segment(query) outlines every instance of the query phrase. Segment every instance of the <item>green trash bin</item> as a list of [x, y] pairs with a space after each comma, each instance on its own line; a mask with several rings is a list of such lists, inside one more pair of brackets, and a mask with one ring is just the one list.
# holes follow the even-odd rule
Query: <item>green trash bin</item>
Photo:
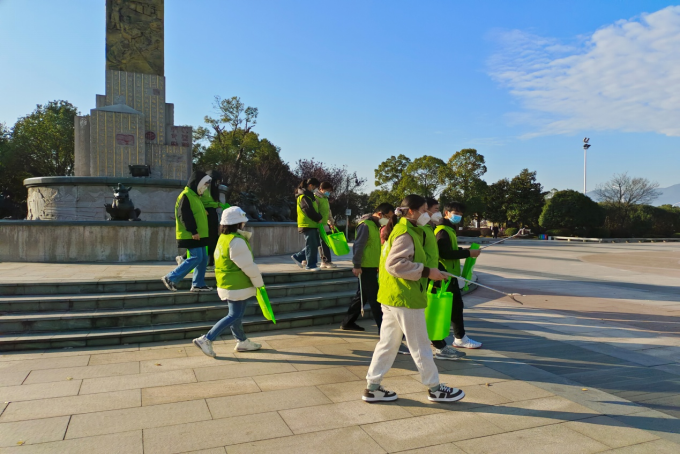
[[261, 310], [263, 314], [266, 319], [271, 321], [276, 325], [276, 320], [272, 310], [268, 295], [266, 291], [265, 287], [258, 287], [256, 294], [256, 298], [259, 304]]
[[343, 256], [349, 253], [350, 251], [346, 238], [343, 232], [338, 231], [338, 229], [332, 226], [332, 232], [335, 228], [335, 233], [326, 234], [322, 225], [319, 228], [321, 238], [333, 252], [337, 256]]
[[[473, 268], [475, 264], [477, 259], [472, 257], [468, 257], [465, 261], [464, 266], [462, 270], [461, 277], [471, 281], [472, 279]], [[480, 245], [476, 243], [472, 243], [470, 247], [471, 250], [476, 250], [480, 249]], [[468, 290], [468, 283], [466, 282], [463, 288], [464, 291]]]

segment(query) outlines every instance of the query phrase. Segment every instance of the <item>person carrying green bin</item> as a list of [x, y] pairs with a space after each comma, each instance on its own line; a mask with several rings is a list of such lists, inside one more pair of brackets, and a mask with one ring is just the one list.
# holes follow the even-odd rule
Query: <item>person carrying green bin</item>
[[[437, 224], [435, 231], [440, 261], [439, 268], [456, 276], [461, 276], [461, 267], [460, 260], [470, 257], [477, 258], [480, 254], [480, 250], [470, 249], [465, 249], [458, 247], [456, 232], [456, 225], [461, 222], [464, 206], [458, 202], [452, 202], [444, 205], [444, 216]], [[453, 347], [479, 349], [483, 344], [473, 340], [466, 335], [464, 327], [463, 312], [464, 306], [461, 293], [458, 284], [450, 285], [449, 289], [453, 294], [452, 324], [454, 332]], [[432, 343], [436, 348], [447, 342], [441, 341]]]
[[[313, 192], [318, 203], [319, 213], [322, 217], [319, 227], [319, 229], [324, 229], [328, 234], [331, 231], [330, 226], [334, 226], [334, 220], [330, 209], [329, 198], [334, 190], [332, 184], [328, 182], [321, 182], [320, 187]], [[324, 269], [336, 268], [336, 266], [332, 261], [332, 256], [329, 247], [322, 238], [320, 242], [320, 246], [319, 250], [322, 259], [321, 268]]]
[[218, 171], [210, 170], [205, 173], [213, 179], [211, 181], [210, 190], [204, 191], [200, 198], [206, 210], [208, 216], [209, 234], [209, 244], [207, 245], [208, 261], [207, 270], [213, 270], [215, 265], [214, 254], [219, 236], [219, 229], [220, 221], [218, 217], [217, 209], [220, 208], [224, 210], [230, 207], [230, 204], [220, 202], [220, 190], [219, 188], [222, 183], [222, 174]]
[[259, 350], [262, 345], [249, 340], [246, 336], [243, 329], [242, 322], [248, 299], [256, 296], [257, 289], [264, 287], [263, 277], [254, 261], [253, 255], [249, 242], [252, 233], [243, 230], [248, 219], [244, 211], [238, 207], [231, 207], [222, 212], [220, 227], [220, 235], [215, 252], [215, 259], [216, 267], [215, 271], [219, 298], [228, 303], [229, 311], [228, 315], [217, 322], [207, 334], [193, 340], [194, 344], [206, 355], [212, 357], [216, 356], [211, 343], [224, 331], [229, 327], [237, 342], [234, 350], [239, 352]]
[[303, 233], [305, 240], [305, 248], [301, 251], [291, 256], [292, 259], [296, 265], [308, 271], [318, 271], [321, 269], [317, 266], [318, 252], [318, 248], [320, 245], [320, 236], [319, 227], [322, 217], [319, 211], [319, 205], [314, 195], [314, 191], [319, 187], [320, 183], [316, 178], [310, 178], [301, 182], [298, 187], [296, 192], [297, 210], [297, 221], [299, 233]]

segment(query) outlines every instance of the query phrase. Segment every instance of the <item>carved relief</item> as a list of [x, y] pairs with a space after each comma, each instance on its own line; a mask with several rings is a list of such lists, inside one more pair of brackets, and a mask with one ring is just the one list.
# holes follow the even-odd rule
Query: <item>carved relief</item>
[[163, 6], [164, 0], [107, 0], [107, 22], [106, 47], [107, 69], [158, 75], [164, 75], [164, 37]]

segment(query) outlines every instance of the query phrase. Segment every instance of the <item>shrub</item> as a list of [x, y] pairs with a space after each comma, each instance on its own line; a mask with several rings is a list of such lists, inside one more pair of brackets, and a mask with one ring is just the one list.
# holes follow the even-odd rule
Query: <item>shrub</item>
[[563, 228], [561, 229], [550, 229], [546, 231], [546, 234], [550, 236], [573, 236], [572, 230]]
[[543, 227], [549, 229], [568, 229], [571, 231], [588, 229], [598, 227], [602, 225], [604, 217], [603, 211], [599, 205], [587, 196], [574, 190], [557, 191], [546, 203], [539, 219], [539, 224]]
[[509, 227], [504, 230], [504, 235], [507, 236], [511, 236], [515, 235], [518, 231], [520, 229], [513, 227]]

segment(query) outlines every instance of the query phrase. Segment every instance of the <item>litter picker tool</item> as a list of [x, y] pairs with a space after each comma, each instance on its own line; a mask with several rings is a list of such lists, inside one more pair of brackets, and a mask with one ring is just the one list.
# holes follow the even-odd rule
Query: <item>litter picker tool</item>
[[484, 246], [480, 247], [480, 250], [484, 249], [493, 245], [501, 243], [513, 238], [514, 238], [519, 235], [522, 231], [523, 230], [519, 230], [516, 234], [510, 237], [505, 238], [499, 241], [494, 242]]
[[497, 293], [502, 294], [508, 297], [518, 304], [523, 305], [523, 303], [519, 301], [514, 297], [519, 296], [525, 296], [518, 293], [507, 293], [493, 288], [461, 277], [453, 275], [453, 274], [442, 271], [440, 272], [446, 276], [462, 280], [470, 284], [473, 284], [485, 288], [489, 290]]
[[361, 316], [364, 317], [364, 306], [363, 295], [361, 279], [361, 273], [359, 277], [358, 275], [359, 285], [360, 294], [361, 308]]

